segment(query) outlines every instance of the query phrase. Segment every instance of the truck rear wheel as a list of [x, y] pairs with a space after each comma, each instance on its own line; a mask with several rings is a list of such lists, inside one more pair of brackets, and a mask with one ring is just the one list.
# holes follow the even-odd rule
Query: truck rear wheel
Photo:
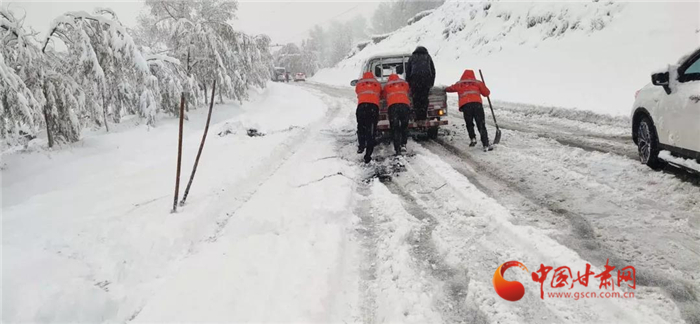
[[438, 135], [438, 127], [429, 127], [427, 131], [427, 135], [429, 139], [437, 139]]

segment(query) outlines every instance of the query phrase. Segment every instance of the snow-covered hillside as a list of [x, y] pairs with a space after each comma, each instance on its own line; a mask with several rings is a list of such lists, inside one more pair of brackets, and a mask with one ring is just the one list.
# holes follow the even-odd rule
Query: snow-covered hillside
[[330, 84], [345, 85], [358, 76], [361, 63], [372, 55], [388, 52], [411, 52], [418, 44], [427, 47], [435, 61], [437, 72], [437, 83], [449, 84], [457, 80], [465, 68], [482, 69], [495, 99], [508, 101], [582, 109], [614, 115], [628, 115], [636, 91], [650, 81], [650, 72], [675, 61], [700, 45], [700, 4], [696, 2], [676, 3], [618, 3], [610, 1], [579, 2], [567, 1], [526, 3], [500, 2], [487, 2], [477, 3], [448, 0], [445, 4], [423, 19], [399, 30], [381, 42], [371, 44], [340, 63], [334, 68], [320, 71], [313, 80]]

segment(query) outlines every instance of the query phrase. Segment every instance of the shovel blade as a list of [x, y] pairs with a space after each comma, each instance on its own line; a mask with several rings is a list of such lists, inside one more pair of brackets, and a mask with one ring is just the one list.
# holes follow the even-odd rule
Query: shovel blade
[[496, 133], [493, 143], [495, 144], [499, 144], [501, 137], [501, 131], [502, 130], [498, 129], [497, 128]]

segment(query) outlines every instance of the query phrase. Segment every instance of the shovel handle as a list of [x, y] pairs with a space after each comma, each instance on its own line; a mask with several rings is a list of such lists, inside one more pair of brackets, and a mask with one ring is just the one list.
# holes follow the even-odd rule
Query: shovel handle
[[[497, 129], [498, 131], [499, 129], [496, 119], [495, 114], [493, 110], [492, 104], [490, 98], [490, 96], [486, 96], [488, 101], [489, 105], [495, 125]], [[481, 69], [479, 69], [479, 73], [483, 84], [486, 85], [485, 80], [482, 73]]]

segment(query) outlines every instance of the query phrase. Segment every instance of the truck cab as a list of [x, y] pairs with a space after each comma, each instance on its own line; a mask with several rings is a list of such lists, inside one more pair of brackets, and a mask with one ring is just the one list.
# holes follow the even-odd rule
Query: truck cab
[[[447, 96], [445, 91], [445, 87], [436, 86], [431, 89], [429, 96], [429, 103], [427, 113], [427, 119], [424, 121], [415, 121], [415, 113], [412, 106], [409, 128], [414, 131], [426, 133], [429, 138], [436, 138], [438, 133], [439, 126], [449, 124], [445, 118], [447, 115]], [[383, 85], [387, 82], [390, 75], [395, 73], [405, 80], [405, 68], [411, 53], [405, 53], [403, 54], [390, 54], [380, 55], [372, 57], [365, 62], [360, 73], [360, 77], [366, 72], [372, 72], [376, 79]], [[379, 121], [377, 127], [379, 134], [384, 133], [390, 130], [390, 125], [386, 103], [383, 97], [380, 102], [379, 113]], [[353, 80], [350, 85], [355, 86], [358, 80]]]
[[273, 81], [280, 82], [285, 82], [286, 80], [286, 69], [283, 67], [275, 67], [274, 70], [274, 77]]

